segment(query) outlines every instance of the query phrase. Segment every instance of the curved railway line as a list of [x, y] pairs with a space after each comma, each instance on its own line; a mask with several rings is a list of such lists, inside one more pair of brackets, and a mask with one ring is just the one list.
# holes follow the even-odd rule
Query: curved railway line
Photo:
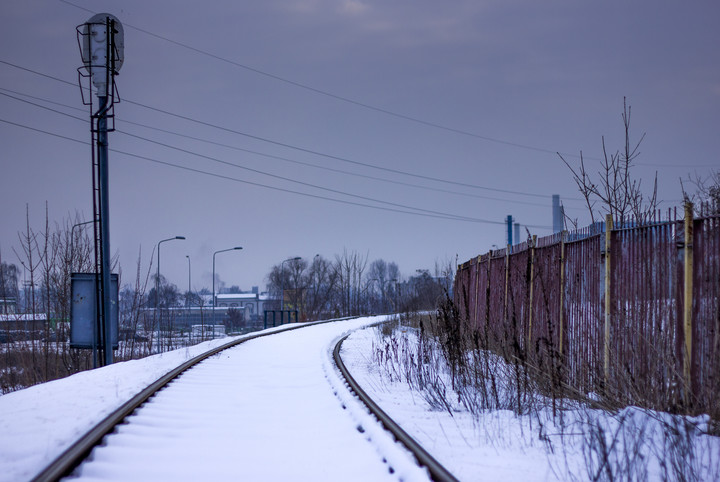
[[[136, 395], [110, 414], [73, 444], [33, 479], [37, 481], [54, 481], [71, 475], [88, 458], [95, 448], [101, 446], [106, 436], [119, 432], [128, 432], [136, 413], [149, 406], [148, 402], [182, 375], [214, 356], [250, 341], [313, 326], [336, 322], [342, 320], [329, 320], [320, 322], [298, 325], [279, 331], [259, 333], [234, 340], [194, 357], [163, 376]], [[345, 335], [335, 344], [332, 356], [343, 382], [368, 410], [392, 436], [414, 456], [420, 466], [426, 468], [432, 479], [438, 481], [453, 481], [458, 480], [406, 433], [384, 412], [373, 402], [353, 378], [345, 366], [340, 355], [341, 344], [349, 335]], [[139, 431], [143, 434], [154, 427], [144, 427]], [[175, 413], [171, 408], [167, 413]]]

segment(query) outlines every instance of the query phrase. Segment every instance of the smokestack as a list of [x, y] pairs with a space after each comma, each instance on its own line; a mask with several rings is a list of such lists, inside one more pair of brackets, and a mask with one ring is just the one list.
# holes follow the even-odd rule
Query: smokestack
[[520, 241], [520, 227], [519, 223], [515, 222], [513, 228], [514, 226], [514, 237], [515, 243], [519, 243]]
[[553, 233], [557, 233], [563, 231], [564, 225], [564, 211], [560, 203], [560, 196], [555, 193], [552, 197], [552, 206], [553, 228]]
[[508, 215], [506, 219], [507, 227], [507, 244], [509, 245], [513, 245], [513, 233], [512, 231], [513, 219], [511, 215]]

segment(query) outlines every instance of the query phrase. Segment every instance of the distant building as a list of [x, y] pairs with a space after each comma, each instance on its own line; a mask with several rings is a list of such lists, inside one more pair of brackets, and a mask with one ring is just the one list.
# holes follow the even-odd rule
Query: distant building
[[200, 295], [199, 304], [190, 306], [176, 306], [168, 308], [164, 308], [158, 312], [153, 308], [147, 308], [143, 310], [143, 325], [147, 327], [155, 326], [159, 330], [194, 330], [213, 330], [209, 326], [216, 325], [215, 331], [218, 335], [220, 330], [226, 330], [219, 325], [226, 325], [228, 333], [251, 329], [256, 329], [263, 326], [264, 309], [272, 309], [273, 304], [277, 304], [278, 300], [265, 293], [253, 292], [249, 293], [224, 293], [215, 295], [215, 308], [213, 308], [213, 295]]
[[0, 314], [13, 314], [17, 313], [17, 302], [15, 298], [9, 297], [0, 298]]
[[245, 320], [256, 320], [260, 318], [268, 304], [268, 309], [273, 303], [277, 303], [276, 299], [270, 297], [268, 293], [258, 293], [255, 286], [252, 293], [216, 294], [216, 300], [218, 311], [225, 313], [229, 309], [233, 308], [241, 312]]

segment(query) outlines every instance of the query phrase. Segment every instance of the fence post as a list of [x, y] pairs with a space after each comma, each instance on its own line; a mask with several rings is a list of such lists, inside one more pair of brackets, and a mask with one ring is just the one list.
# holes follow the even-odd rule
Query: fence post
[[611, 300], [610, 294], [611, 282], [611, 234], [613, 227], [613, 219], [611, 214], [606, 215], [605, 228], [605, 301], [604, 306], [605, 310], [604, 325], [604, 380], [607, 391], [610, 373], [609, 367], [610, 351], [610, 322]]
[[685, 343], [684, 344], [685, 349], [683, 354], [684, 368], [684, 379], [686, 384], [685, 391], [685, 401], [687, 405], [690, 400], [690, 394], [692, 390], [691, 375], [692, 351], [692, 310], [693, 276], [693, 205], [690, 201], [685, 203], [684, 224], [684, 285], [683, 308], [683, 319]]
[[474, 309], [473, 320], [473, 324], [478, 327], [480, 326], [479, 313], [480, 284], [480, 266], [481, 256], [478, 256], [476, 260], [475, 277], [476, 282], [474, 292], [475, 290], [475, 304]]
[[559, 353], [561, 358], [563, 354], [563, 348], [564, 318], [563, 314], [564, 300], [565, 274], [565, 231], [561, 231], [560, 248], [560, 282], [559, 305]]
[[531, 260], [530, 278], [529, 297], [528, 326], [527, 345], [526, 353], [530, 353], [532, 338], [533, 309], [534, 295], [534, 291], [535, 249], [537, 242], [537, 235], [532, 235], [532, 242], [530, 254]]

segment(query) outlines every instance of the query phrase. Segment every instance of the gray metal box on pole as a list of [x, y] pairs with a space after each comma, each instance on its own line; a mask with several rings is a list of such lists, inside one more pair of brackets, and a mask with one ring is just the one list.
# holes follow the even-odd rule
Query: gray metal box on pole
[[[93, 273], [72, 273], [71, 278], [71, 327], [70, 344], [71, 348], [102, 348], [96, 322], [97, 318], [96, 295], [97, 275]], [[118, 274], [111, 275], [110, 340], [113, 349], [118, 349], [119, 322], [118, 297]]]

